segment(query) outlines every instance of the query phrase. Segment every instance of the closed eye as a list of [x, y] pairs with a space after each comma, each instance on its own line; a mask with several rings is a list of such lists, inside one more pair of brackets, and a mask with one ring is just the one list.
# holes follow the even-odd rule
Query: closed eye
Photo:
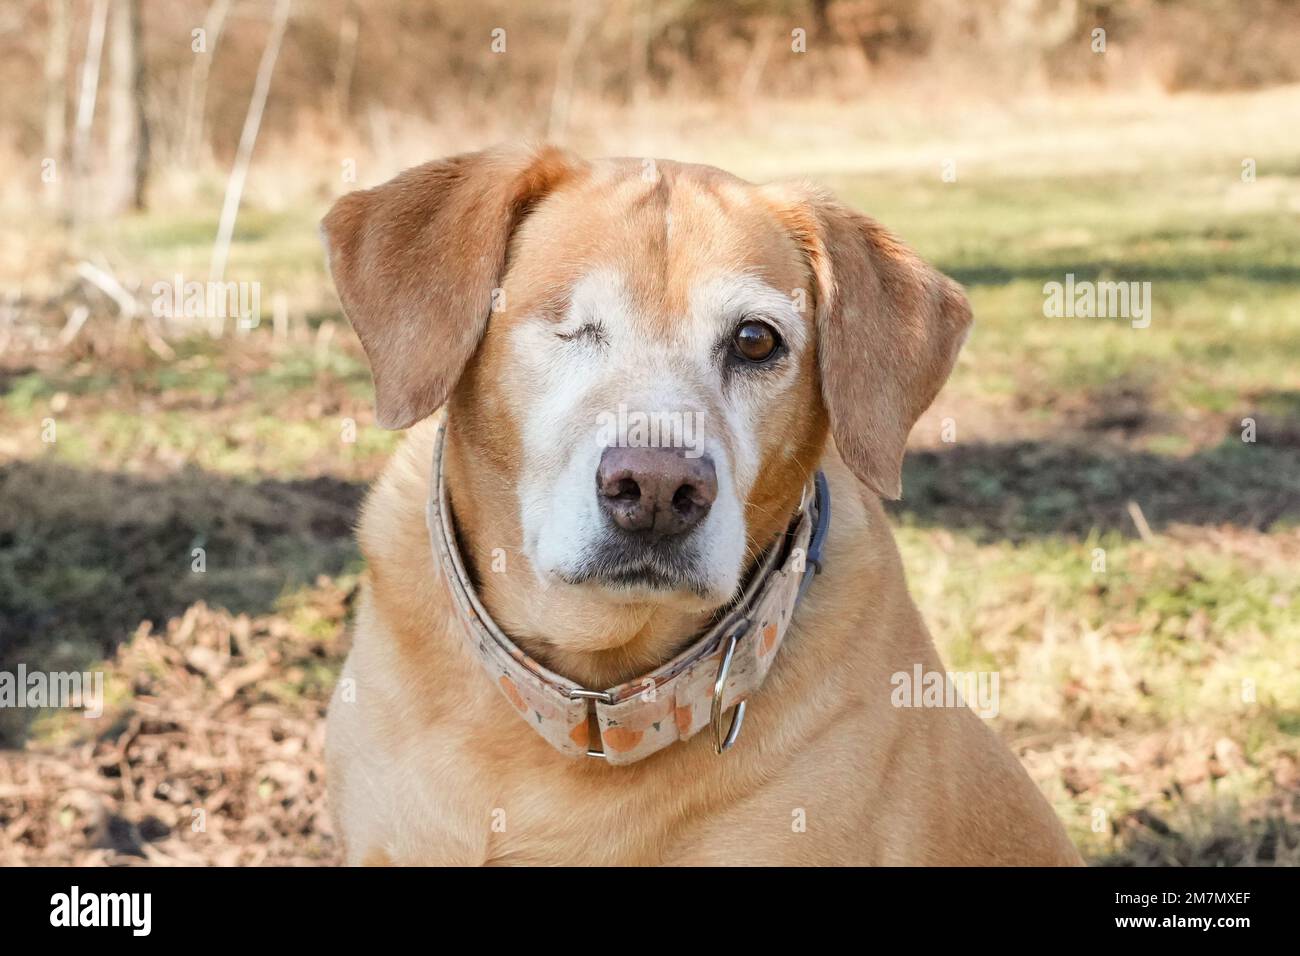
[[602, 326], [595, 322], [587, 322], [570, 332], [556, 332], [558, 338], [566, 342], [584, 341], [597, 345], [604, 345], [608, 343], [608, 337]]

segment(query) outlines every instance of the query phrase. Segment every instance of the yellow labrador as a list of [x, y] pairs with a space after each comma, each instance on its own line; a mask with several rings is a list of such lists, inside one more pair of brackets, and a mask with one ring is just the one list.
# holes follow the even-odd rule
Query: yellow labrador
[[1080, 859], [1052, 810], [1011, 753], [953, 689], [911, 599], [880, 499], [898, 497], [906, 436], [947, 378], [972, 318], [962, 291], [872, 220], [806, 187], [752, 185], [713, 168], [633, 158], [590, 162], [550, 148], [493, 150], [434, 162], [339, 200], [322, 223], [332, 275], [374, 371], [379, 423], [412, 432], [368, 499], [358, 535], [370, 569], [349, 655], [328, 716], [328, 775], [333, 812], [350, 862], [374, 864], [1076, 864]]

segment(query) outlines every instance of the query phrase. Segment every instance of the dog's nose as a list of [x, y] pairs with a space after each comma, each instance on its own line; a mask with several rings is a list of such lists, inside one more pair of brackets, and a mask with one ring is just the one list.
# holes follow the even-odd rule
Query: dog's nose
[[687, 458], [684, 449], [645, 447], [609, 447], [604, 450], [597, 471], [597, 492], [600, 505], [616, 524], [627, 530], [647, 532], [654, 537], [665, 537], [685, 533], [700, 523], [707, 514], [717, 494], [716, 472], [711, 459], [706, 456]]

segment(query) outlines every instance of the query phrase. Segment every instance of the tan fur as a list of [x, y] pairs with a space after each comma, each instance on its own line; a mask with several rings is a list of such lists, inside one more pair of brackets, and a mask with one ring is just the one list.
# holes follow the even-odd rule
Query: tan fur
[[[759, 554], [785, 526], [809, 474], [819, 465], [830, 479], [834, 509], [824, 563], [731, 752], [716, 757], [704, 733], [627, 767], [564, 758], [525, 726], [465, 647], [450, 620], [455, 611], [432, 555], [424, 520], [435, 423], [417, 424], [366, 502], [359, 537], [370, 569], [343, 678], [331, 707], [328, 745], [330, 800], [350, 861], [407, 864], [1071, 864], [1079, 860], [1051, 809], [1010, 752], [969, 708], [902, 709], [891, 706], [891, 674], [943, 668], [912, 602], [881, 504], [857, 479], [893, 493], [906, 433], [946, 378], [970, 315], [960, 291], [869, 220], [810, 193], [754, 188], [719, 171], [660, 162], [648, 179], [639, 159], [591, 163], [546, 152], [457, 158], [426, 172], [342, 200], [324, 224], [343, 300], [375, 365], [381, 408], [388, 390], [393, 420], [426, 413], [437, 393], [448, 392], [447, 478], [464, 550], [478, 574], [484, 602], [505, 631], [548, 666], [589, 687], [607, 687], [663, 663], [707, 622], [707, 614], [666, 603], [616, 604], [566, 588], [541, 588], [521, 551], [516, 487], [521, 473], [519, 412], [529, 386], [511, 373], [508, 331], [525, 316], [562, 312], [565, 289], [595, 265], [629, 274], [638, 308], [656, 317], [655, 335], [670, 338], [692, 287], [718, 268], [751, 270], [778, 289], [808, 292], [810, 340], [791, 393], [752, 423], [764, 464], [744, 503], [749, 554]], [[465, 185], [503, 199], [494, 237], [483, 224], [448, 220], [446, 208], [466, 208]], [[457, 308], [414, 317], [394, 306], [388, 255], [406, 264], [396, 289], [413, 303], [451, 303]], [[469, 288], [473, 280], [504, 289], [507, 306], [486, 320], [486, 295]], [[507, 573], [486, 573], [492, 547], [510, 553]], [[451, 255], [488, 249], [455, 276]], [[420, 217], [391, 219], [392, 210], [421, 210]], [[452, 346], [411, 345], [435, 335]], [[828, 439], [829, 423], [852, 466]], [[396, 327], [427, 322], [423, 333]]]
[[806, 250], [816, 282], [822, 387], [838, 446], [847, 463], [865, 483], [884, 497], [896, 499], [901, 496], [901, 465], [909, 431], [948, 378], [971, 322], [971, 311], [959, 286], [932, 268], [876, 222], [815, 191], [793, 195], [787, 190], [769, 188], [777, 212]]
[[377, 189], [352, 193], [337, 202], [322, 224], [329, 263], [339, 295], [370, 359], [376, 383], [378, 418], [385, 427], [404, 428], [428, 416], [443, 403], [481, 337], [489, 312], [494, 281], [503, 268], [510, 231], [532, 203], [578, 170], [579, 162], [552, 148], [534, 154], [503, 150], [418, 166]]

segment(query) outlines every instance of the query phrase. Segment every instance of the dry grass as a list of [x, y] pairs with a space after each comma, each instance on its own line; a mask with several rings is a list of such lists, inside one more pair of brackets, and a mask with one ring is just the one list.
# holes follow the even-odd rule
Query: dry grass
[[87, 735], [77, 716], [49, 719], [40, 732], [41, 742], [23, 751], [0, 752], [0, 815], [7, 837], [0, 849], [0, 865], [130, 865], [293, 865], [338, 862], [325, 805], [322, 758], [325, 704], [338, 653], [333, 637], [349, 593], [323, 579], [296, 613], [329, 622], [328, 637], [314, 636], [296, 620], [280, 616], [235, 616], [196, 602], [159, 632], [143, 621], [106, 667], [113, 699], [94, 735]]

